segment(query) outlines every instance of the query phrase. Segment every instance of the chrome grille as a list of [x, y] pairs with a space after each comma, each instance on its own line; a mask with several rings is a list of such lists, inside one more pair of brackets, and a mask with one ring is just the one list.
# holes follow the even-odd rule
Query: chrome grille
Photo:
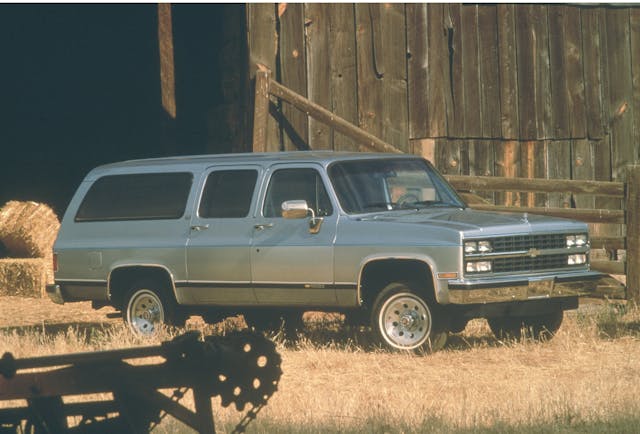
[[511, 258], [502, 258], [493, 260], [493, 272], [496, 273], [521, 272], [545, 270], [550, 269], [567, 268], [567, 254], [556, 254], [554, 255], [548, 255], [533, 257], [527, 256]]
[[493, 252], [498, 253], [529, 250], [529, 249], [534, 248], [540, 250], [549, 249], [566, 248], [566, 234], [537, 234], [535, 235], [521, 235], [492, 238], [491, 241], [493, 248]]

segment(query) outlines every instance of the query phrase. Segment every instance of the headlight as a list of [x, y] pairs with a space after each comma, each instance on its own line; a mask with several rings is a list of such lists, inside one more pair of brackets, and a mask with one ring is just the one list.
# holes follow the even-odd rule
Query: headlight
[[464, 244], [464, 254], [474, 254], [479, 253], [483, 254], [485, 253], [489, 253], [493, 251], [492, 246], [490, 241], [466, 241]]
[[585, 264], [587, 260], [585, 254], [577, 254], [573, 255], [569, 255], [567, 264], [570, 265], [580, 265]]
[[586, 234], [579, 234], [575, 235], [570, 235], [566, 237], [566, 246], [569, 248], [578, 248], [586, 246], [588, 241], [588, 238]]
[[478, 245], [477, 247], [477, 242], [473, 241], [466, 241], [464, 245], [464, 250], [465, 254], [472, 254], [477, 253]]
[[493, 250], [490, 242], [488, 241], [479, 241], [478, 244], [478, 251], [481, 253], [489, 253]]
[[473, 273], [492, 272], [492, 266], [490, 261], [477, 261], [473, 262], [466, 262], [466, 273]]

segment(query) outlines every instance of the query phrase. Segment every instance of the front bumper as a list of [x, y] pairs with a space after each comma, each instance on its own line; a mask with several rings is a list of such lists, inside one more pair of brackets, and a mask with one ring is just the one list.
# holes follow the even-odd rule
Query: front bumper
[[449, 304], [479, 304], [548, 299], [579, 296], [588, 294], [595, 291], [598, 280], [602, 277], [602, 273], [593, 272], [559, 276], [538, 276], [519, 279], [496, 281], [487, 280], [479, 281], [448, 281]]

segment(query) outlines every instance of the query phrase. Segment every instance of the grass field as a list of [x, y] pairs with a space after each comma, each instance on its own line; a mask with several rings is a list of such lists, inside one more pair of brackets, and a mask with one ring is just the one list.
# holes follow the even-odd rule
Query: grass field
[[[451, 336], [446, 350], [430, 355], [393, 354], [368, 346], [360, 334], [342, 331], [340, 321], [318, 316], [307, 319], [307, 331], [295, 343], [279, 341], [278, 349], [283, 358], [283, 374], [278, 390], [250, 427], [249, 432], [364, 432], [369, 433], [424, 432], [496, 433], [519, 432], [543, 433], [550, 432], [638, 432], [640, 407], [640, 310], [627, 311], [623, 306], [605, 304], [569, 314], [556, 337], [548, 342], [538, 343], [525, 339], [518, 342], [505, 342], [494, 339], [485, 322], [480, 320], [472, 321], [463, 333]], [[11, 351], [18, 357], [106, 349], [148, 344], [133, 337], [120, 325], [109, 325], [102, 328], [71, 327], [53, 332], [41, 327], [0, 328], [0, 352]], [[216, 421], [219, 432], [230, 432], [243, 415], [231, 407], [224, 410], [214, 398]], [[190, 432], [175, 421], [167, 420], [153, 432], [165, 433]], [[200, 326], [205, 333], [217, 333], [235, 326], [233, 321], [214, 327]]]

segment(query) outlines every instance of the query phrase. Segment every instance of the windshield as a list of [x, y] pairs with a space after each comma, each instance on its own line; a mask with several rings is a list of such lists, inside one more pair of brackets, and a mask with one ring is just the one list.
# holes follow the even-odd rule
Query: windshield
[[437, 172], [433, 167], [424, 160], [416, 159], [374, 159], [346, 161], [334, 163], [329, 169], [329, 176], [341, 205], [345, 212], [352, 214], [398, 210], [444, 207], [464, 208], [464, 204], [452, 188]]

